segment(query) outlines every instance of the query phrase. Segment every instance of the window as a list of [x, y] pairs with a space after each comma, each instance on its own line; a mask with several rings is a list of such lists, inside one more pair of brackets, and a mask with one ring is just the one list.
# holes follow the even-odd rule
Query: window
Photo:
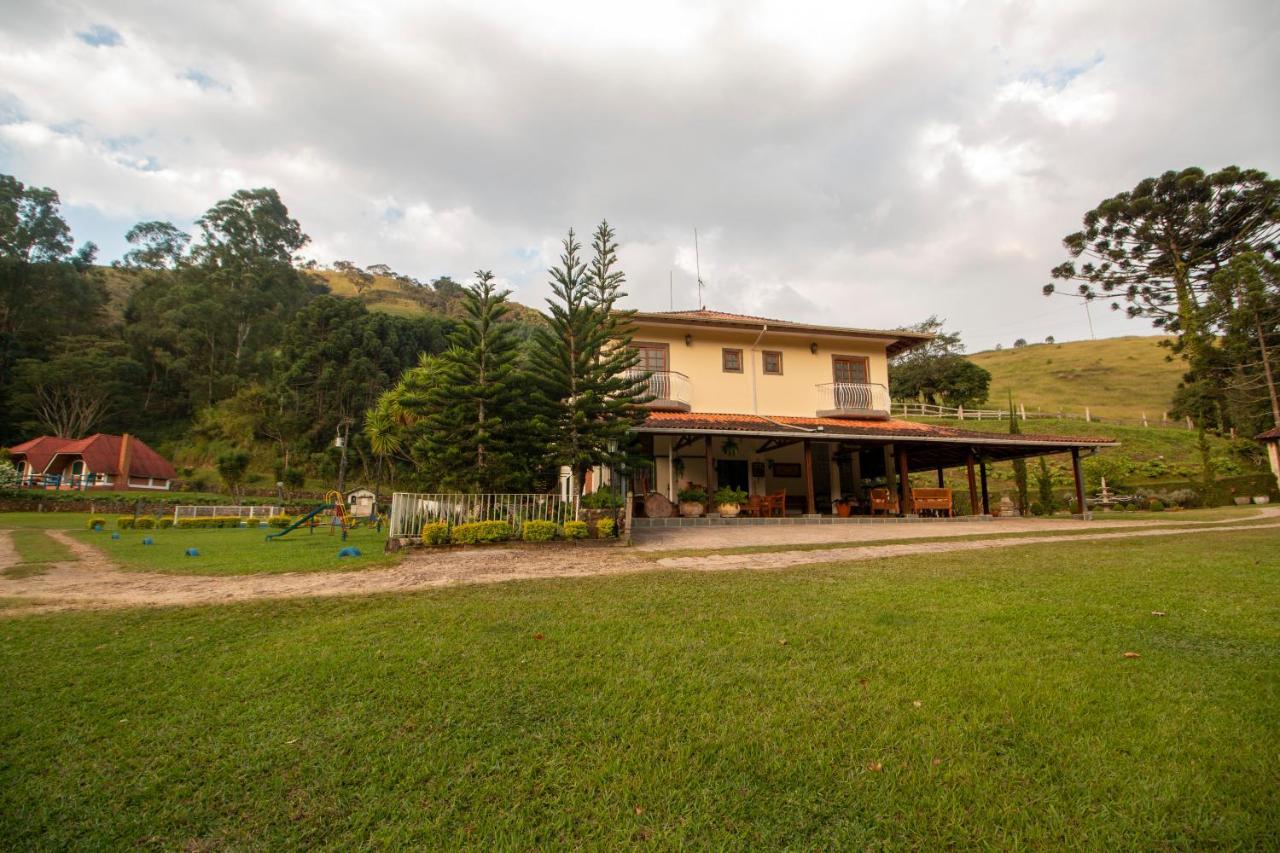
[[833, 356], [833, 379], [836, 383], [859, 384], [867, 384], [869, 380], [869, 363], [867, 358], [852, 356]]
[[649, 373], [660, 373], [668, 371], [669, 357], [669, 345], [664, 343], [644, 343], [639, 342], [632, 344], [640, 357], [636, 366], [637, 370]]
[[780, 375], [783, 373], [782, 360], [782, 352], [778, 351], [762, 351], [763, 374]]
[[722, 368], [724, 372], [743, 373], [743, 351], [740, 349], [734, 349], [726, 348], [722, 350]]

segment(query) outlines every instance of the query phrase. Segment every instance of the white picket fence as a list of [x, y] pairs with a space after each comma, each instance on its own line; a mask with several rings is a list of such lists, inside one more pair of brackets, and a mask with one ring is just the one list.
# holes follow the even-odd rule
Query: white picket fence
[[422, 527], [429, 522], [444, 522], [452, 525], [476, 521], [497, 520], [508, 521], [514, 528], [526, 521], [536, 520], [562, 523], [578, 518], [579, 502], [577, 497], [567, 500], [556, 494], [437, 494], [395, 492], [392, 497], [389, 537], [415, 539], [420, 538]]
[[179, 519], [187, 518], [236, 517], [249, 520], [262, 519], [268, 519], [283, 512], [280, 506], [238, 506], [198, 505], [181, 505], [174, 508], [174, 518], [175, 524]]

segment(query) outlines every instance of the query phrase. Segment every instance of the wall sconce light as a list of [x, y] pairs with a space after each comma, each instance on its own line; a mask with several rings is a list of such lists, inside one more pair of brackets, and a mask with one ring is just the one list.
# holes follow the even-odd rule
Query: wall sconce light
[[684, 343], [685, 341], [686, 346], [691, 346], [693, 341], [693, 336], [690, 334], [686, 334], [684, 338]]
[[810, 345], [810, 352], [816, 355], [818, 351], [818, 346], [816, 342], [812, 342]]

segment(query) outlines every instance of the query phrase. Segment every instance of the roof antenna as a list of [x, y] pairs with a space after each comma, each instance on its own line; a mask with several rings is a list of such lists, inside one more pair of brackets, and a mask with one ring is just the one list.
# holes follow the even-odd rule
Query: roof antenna
[[698, 300], [699, 310], [705, 310], [705, 305], [703, 299], [703, 290], [704, 284], [700, 272], [700, 256], [698, 244], [698, 238], [697, 227], [694, 228], [695, 244], [695, 258], [697, 278]]

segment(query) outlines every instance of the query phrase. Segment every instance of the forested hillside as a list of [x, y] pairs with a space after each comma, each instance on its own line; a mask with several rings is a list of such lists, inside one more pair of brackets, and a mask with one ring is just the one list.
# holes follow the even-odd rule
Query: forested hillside
[[42, 433], [78, 438], [96, 432], [129, 432], [140, 436], [178, 464], [182, 487], [282, 483], [289, 488], [363, 482], [376, 487], [393, 479], [430, 489], [522, 491], [550, 489], [563, 465], [582, 477], [591, 465], [625, 463], [628, 429], [641, 415], [642, 383], [628, 372], [636, 358], [618, 302], [624, 295], [613, 230], [603, 220], [593, 234], [588, 256], [571, 228], [552, 276], [549, 315], [512, 303], [492, 272], [478, 269], [466, 286], [445, 275], [425, 283], [381, 265], [363, 268], [342, 260], [325, 269], [300, 255], [309, 239], [274, 189], [241, 190], [210, 207], [189, 235], [168, 222], [140, 222], [125, 235], [132, 249], [112, 266], [97, 265], [92, 243], [75, 250], [55, 192], [0, 175], [0, 448]]
[[[97, 265], [92, 243], [76, 249], [55, 193], [0, 175], [0, 447], [43, 433], [78, 436], [98, 431], [137, 433], [188, 470], [207, 466], [232, 449], [251, 454], [253, 466], [295, 483], [307, 476], [331, 477], [336, 460], [331, 447], [340, 424], [351, 423], [353, 466], [370, 464], [362, 427], [366, 410], [422, 357], [442, 353], [462, 311], [464, 287], [447, 276], [423, 283], [384, 267], [368, 270], [341, 263], [328, 270], [298, 259], [309, 239], [273, 189], [245, 190], [217, 203], [198, 222], [198, 233], [189, 236], [166, 222], [140, 223], [127, 234], [132, 250], [117, 265]], [[513, 306], [508, 321], [523, 339], [541, 315], [523, 306]]]

